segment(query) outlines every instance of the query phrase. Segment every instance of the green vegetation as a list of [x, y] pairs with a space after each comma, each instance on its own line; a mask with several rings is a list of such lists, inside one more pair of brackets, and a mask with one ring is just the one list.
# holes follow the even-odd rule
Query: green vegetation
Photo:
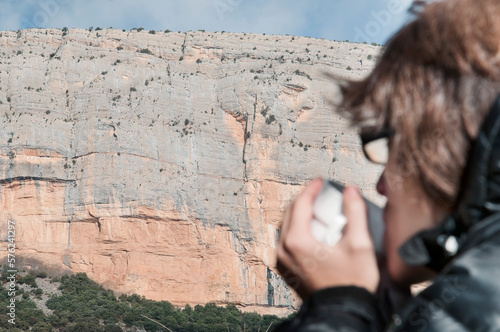
[[270, 124], [275, 121], [276, 121], [276, 119], [274, 115], [270, 115], [267, 119], [266, 117], [265, 123], [266, 121], [266, 124]]
[[312, 78], [306, 73], [299, 70], [297, 70], [293, 73], [295, 73], [295, 75], [305, 76], [306, 77], [310, 80], [312, 80]]
[[18, 285], [19, 284], [26, 284], [32, 287], [37, 288], [38, 286], [37, 287], [35, 276], [34, 276], [30, 274], [25, 275], [27, 276], [21, 277], [17, 280]]
[[261, 113], [264, 117], [268, 114], [267, 113], [270, 109], [270, 107], [268, 106], [264, 107], [266, 108], [262, 107], [261, 112]]
[[[175, 332], [250, 331], [271, 331], [283, 320], [273, 315], [261, 315], [254, 313], [243, 313], [234, 305], [230, 304], [225, 307], [218, 306], [213, 303], [193, 307], [186, 305], [183, 309], [175, 307], [167, 301], [152, 301], [138, 295], [121, 295], [118, 299], [112, 291], [106, 289], [89, 279], [83, 272], [72, 276], [63, 276], [60, 280], [61, 284], [59, 288], [63, 295], [53, 296], [46, 302], [47, 307], [54, 312], [50, 315], [45, 315], [28, 296], [26, 291], [16, 286], [16, 295], [23, 295], [16, 299], [16, 308], [15, 327], [7, 321], [11, 318], [4, 313], [0, 313], [0, 330], [17, 331], [25, 330], [40, 331], [118, 332], [123, 331], [122, 326], [140, 328], [148, 331], [165, 331], [160, 324]], [[5, 308], [9, 303], [11, 297], [5, 287], [0, 287], [0, 306]], [[36, 284], [34, 276], [29, 274], [19, 278], [17, 282]], [[44, 293], [39, 287], [30, 291], [31, 296], [40, 296]], [[2, 282], [5, 283], [9, 275], [5, 270], [2, 275]]]

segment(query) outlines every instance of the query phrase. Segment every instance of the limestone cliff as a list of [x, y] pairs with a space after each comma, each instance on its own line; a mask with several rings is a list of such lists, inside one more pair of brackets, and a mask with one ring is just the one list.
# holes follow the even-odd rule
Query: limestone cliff
[[[48, 268], [53, 272], [85, 272], [96, 281], [119, 292], [140, 294], [155, 300], [165, 299], [179, 305], [215, 302], [233, 302], [245, 307], [273, 313], [285, 312], [297, 305], [297, 301], [275, 272], [275, 251], [282, 210], [308, 181], [317, 176], [329, 177], [360, 186], [368, 196], [373, 196], [373, 187], [379, 170], [364, 161], [357, 137], [344, 120], [333, 112], [326, 99], [338, 97], [336, 85], [325, 76], [325, 72], [353, 78], [364, 76], [373, 68], [379, 48], [369, 45], [344, 43], [300, 37], [198, 32], [186, 33], [108, 30], [91, 31], [83, 30], [30, 29], [16, 32], [0, 31], [0, 238], [6, 240], [8, 219], [16, 222], [18, 268]], [[5, 261], [6, 251], [2, 250], [1, 261]]]

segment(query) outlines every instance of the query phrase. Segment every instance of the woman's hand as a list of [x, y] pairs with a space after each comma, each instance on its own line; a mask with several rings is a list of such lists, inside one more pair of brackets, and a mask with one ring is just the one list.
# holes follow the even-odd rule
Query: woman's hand
[[373, 243], [369, 232], [366, 205], [358, 190], [352, 187], [344, 189], [343, 198], [343, 207], [347, 222], [341, 239], [334, 247], [330, 247], [318, 241], [312, 236], [310, 223], [313, 217], [313, 204], [322, 187], [323, 179], [316, 179], [310, 183], [286, 210], [280, 234], [277, 265], [279, 272], [290, 286], [304, 299], [314, 292], [327, 287], [352, 285], [365, 288], [374, 294], [379, 282], [379, 275]]

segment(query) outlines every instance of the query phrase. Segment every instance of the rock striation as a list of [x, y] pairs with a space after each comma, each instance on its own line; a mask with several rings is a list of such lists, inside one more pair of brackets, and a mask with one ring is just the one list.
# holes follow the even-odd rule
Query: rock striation
[[[84, 272], [99, 283], [121, 293], [136, 293], [155, 300], [167, 300], [177, 305], [232, 302], [247, 310], [283, 314], [297, 307], [298, 300], [275, 272], [275, 253], [282, 211], [307, 182], [318, 175], [359, 186], [368, 197], [375, 198], [373, 186], [381, 169], [365, 163], [356, 134], [340, 116], [334, 113], [328, 101], [338, 99], [337, 84], [325, 75], [325, 71], [345, 78], [359, 78], [371, 72], [380, 47], [300, 37], [226, 33], [190, 32], [185, 33], [140, 31], [64, 29], [30, 29], [0, 32], [0, 239], [7, 241], [8, 220], [16, 223], [17, 269], [48, 269], [53, 274]], [[6, 262], [7, 250], [1, 250], [0, 261]]]

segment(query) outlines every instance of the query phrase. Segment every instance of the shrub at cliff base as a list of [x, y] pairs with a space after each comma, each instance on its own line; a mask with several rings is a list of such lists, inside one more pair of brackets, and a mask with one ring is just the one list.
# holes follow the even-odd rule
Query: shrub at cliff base
[[[31, 331], [108, 332], [124, 331], [120, 326], [143, 328], [147, 331], [166, 331], [159, 323], [176, 332], [255, 331], [270, 331], [283, 320], [273, 315], [261, 315], [254, 313], [243, 313], [235, 306], [230, 304], [225, 307], [221, 307], [211, 303], [204, 306], [197, 305], [193, 308], [187, 304], [184, 309], [177, 308], [167, 301], [152, 301], [138, 295], [121, 295], [118, 299], [112, 291], [106, 289], [91, 280], [84, 273], [80, 273], [72, 276], [63, 276], [60, 280], [61, 296], [52, 296], [46, 303], [47, 307], [53, 311], [53, 315], [45, 315], [30, 298], [37, 293], [43, 293], [35, 288], [28, 294], [17, 286], [16, 313], [15, 326], [8, 322], [9, 318], [5, 312], [0, 314], [0, 330], [15, 331]], [[0, 305], [5, 309], [11, 297], [5, 287], [0, 287]], [[18, 278], [18, 282], [36, 286], [36, 279], [29, 274]], [[5, 271], [2, 275], [2, 284], [6, 284], [8, 275]]]

